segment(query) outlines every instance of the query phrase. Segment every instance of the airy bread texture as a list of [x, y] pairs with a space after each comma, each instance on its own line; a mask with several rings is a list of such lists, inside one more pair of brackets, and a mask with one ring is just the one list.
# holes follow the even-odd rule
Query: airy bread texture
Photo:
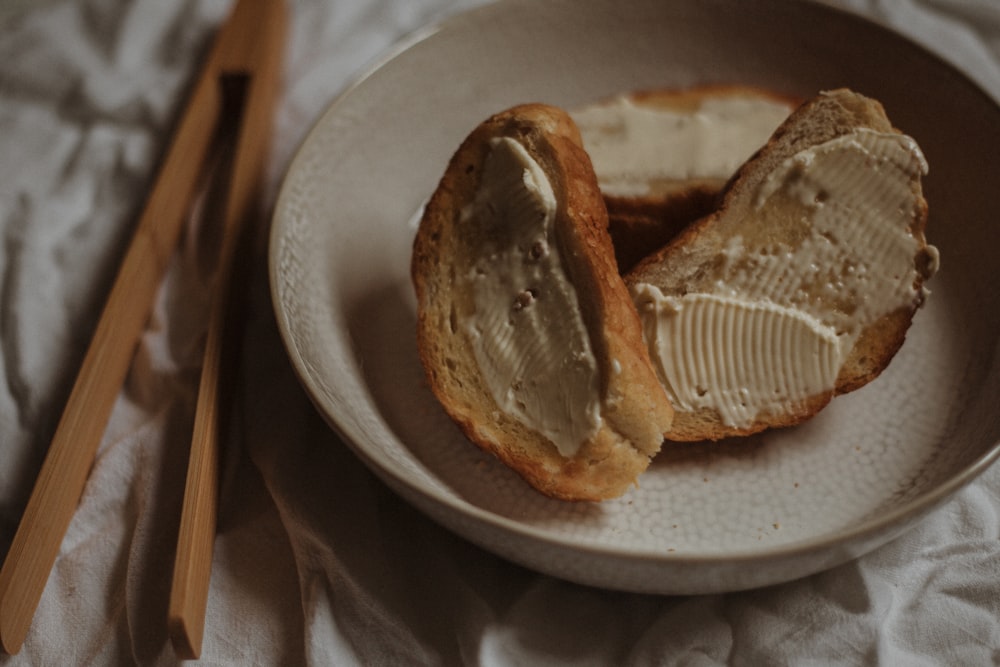
[[[615, 98], [605, 99], [570, 111], [581, 130], [585, 146], [592, 159], [609, 213], [609, 227], [620, 271], [624, 274], [647, 255], [663, 246], [689, 224], [713, 212], [718, 206], [722, 190], [737, 168], [766, 142], [776, 128], [803, 100], [758, 87], [730, 84], [716, 84], [688, 88], [635, 91]], [[632, 142], [641, 142], [658, 152], [653, 164], [639, 164], [628, 155], [628, 165], [610, 164], [605, 150], [592, 150], [598, 144], [613, 144], [609, 152], [613, 155], [628, 151]], [[664, 112], [660, 120], [643, 127], [630, 127], [614, 115], [624, 106], [643, 112]], [[623, 192], [605, 186], [600, 180], [623, 166], [631, 170]], [[697, 156], [710, 151], [711, 161], [701, 165]]]
[[[659, 449], [672, 421], [672, 408], [656, 376], [642, 339], [638, 316], [616, 266], [607, 226], [607, 212], [576, 126], [565, 112], [546, 105], [528, 104], [496, 114], [475, 128], [454, 154], [423, 215], [414, 244], [411, 270], [417, 298], [418, 348], [428, 382], [441, 404], [470, 440], [508, 465], [543, 494], [567, 500], [600, 500], [619, 496], [631, 487]], [[486, 230], [473, 212], [477, 206], [492, 207], [493, 202], [481, 202], [484, 170], [495, 139], [514, 138], [538, 164], [550, 183], [556, 202], [553, 222], [554, 246], [577, 299], [596, 367], [600, 409], [599, 426], [574, 455], [563, 456], [552, 441], [500, 406], [478, 361], [467, 323], [479, 314], [466, 277], [495, 240], [487, 236], [506, 233], [502, 230]], [[535, 285], [528, 299], [535, 307], [544, 305], [547, 285]], [[484, 280], [503, 281], [507, 276], [481, 276]]]
[[[777, 169], [787, 169], [788, 160], [803, 151], [860, 129], [897, 134], [879, 102], [844, 89], [824, 93], [797, 109], [756, 155], [741, 167], [725, 190], [720, 210], [684, 229], [670, 244], [645, 259], [625, 277], [630, 288], [643, 284], [656, 286], [663, 294], [677, 298], [718, 291], [724, 265], [732, 262], [734, 243], [749, 256], [760, 253], [791, 258], [798, 249], [809, 212], [818, 206], [835, 207], [845, 202], [812, 200], [802, 203], [790, 196], [785, 204], [760, 212], [760, 193]], [[749, 424], [725, 424], [719, 411], [705, 406], [689, 410], [675, 404], [676, 415], [668, 439], [685, 441], [711, 439], [750, 434], [766, 428], [796, 424], [816, 414], [833, 396], [857, 389], [877, 377], [901, 347], [915, 310], [922, 304], [925, 293], [923, 283], [936, 271], [937, 255], [924, 236], [928, 208], [918, 178], [909, 183], [907, 211], [897, 233], [912, 236], [914, 253], [891, 267], [858, 266], [859, 247], [840, 247], [842, 265], [811, 268], [826, 281], [822, 290], [817, 280], [803, 280], [801, 290], [813, 290], [803, 296], [822, 320], [827, 314], [833, 319], [843, 316], [876, 295], [833, 287], [845, 272], [862, 271], [895, 273], [907, 289], [912, 286], [912, 299], [867, 321], [857, 322], [858, 331], [836, 377], [835, 386], [795, 402], [775, 405], [758, 413]], [[864, 167], [869, 173], [849, 175], [860, 183], [872, 180], [878, 167], [871, 161]], [[843, 244], [835, 230], [829, 242]]]

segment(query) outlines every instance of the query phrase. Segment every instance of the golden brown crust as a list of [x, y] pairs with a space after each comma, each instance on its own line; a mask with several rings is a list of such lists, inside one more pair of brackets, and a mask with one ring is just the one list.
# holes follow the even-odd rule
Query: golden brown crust
[[707, 97], [733, 97], [738, 96], [762, 98], [789, 105], [790, 110], [800, 105], [804, 100], [800, 97], [754, 85], [731, 83], [711, 83], [679, 88], [649, 89], [632, 92], [629, 96], [636, 101], [655, 107], [690, 111], [697, 110]]
[[[810, 146], [819, 144], [859, 128], [868, 128], [884, 132], [895, 132], [879, 102], [846, 90], [838, 90], [826, 93], [802, 105], [774, 134], [767, 144], [740, 168], [727, 186], [719, 210], [687, 227], [665, 247], [645, 258], [626, 276], [626, 283], [632, 285], [642, 282], [658, 285], [666, 294], [682, 294], [688, 291], [698, 291], [711, 274], [711, 268], [725, 242], [735, 234], [753, 234], [741, 221], [759, 184], [785, 159]], [[913, 316], [923, 299], [918, 296], [911, 305], [892, 312], [865, 326], [847, 357], [832, 391], [814, 397], [779, 414], [762, 414], [747, 428], [726, 427], [713, 409], [690, 412], [677, 409], [672, 430], [666, 437], [671, 440], [717, 440], [725, 437], [746, 435], [772, 427], [793, 425], [811, 417], [835, 396], [855, 390], [875, 379], [885, 368], [902, 345]], [[923, 283], [931, 274], [927, 243], [924, 234], [928, 210], [918, 182], [914, 191], [915, 213], [910, 229], [920, 246], [913, 265], [915, 291], [920, 296]], [[765, 229], [767, 234], [781, 234], [773, 229]]]
[[[511, 467], [538, 490], [552, 497], [574, 500], [599, 500], [624, 494], [658, 450], [673, 414], [665, 394], [657, 381], [642, 340], [638, 318], [616, 266], [607, 227], [606, 211], [578, 132], [568, 115], [552, 107], [536, 104], [519, 106], [496, 115], [476, 127], [455, 153], [426, 208], [414, 244], [411, 271], [417, 297], [418, 347], [429, 385], [445, 409], [470, 440]], [[602, 427], [571, 459], [560, 455], [553, 444], [498, 407], [479, 372], [469, 341], [460, 325], [462, 289], [455, 279], [476, 251], [476, 225], [460, 220], [460, 211], [475, 197], [491, 137], [514, 137], [524, 145], [549, 177], [558, 201], [554, 232], [570, 280], [579, 294], [581, 311], [600, 368], [603, 396]]]
[[810, 397], [780, 412], [760, 414], [750, 425], [743, 427], [732, 427], [721, 422], [717, 412], [706, 407], [695, 411], [677, 410], [672, 428], [666, 439], [676, 442], [696, 442], [706, 440], [715, 441], [732, 437], [745, 437], [768, 429], [792, 426], [803, 422], [815, 415], [835, 397], [832, 391]]

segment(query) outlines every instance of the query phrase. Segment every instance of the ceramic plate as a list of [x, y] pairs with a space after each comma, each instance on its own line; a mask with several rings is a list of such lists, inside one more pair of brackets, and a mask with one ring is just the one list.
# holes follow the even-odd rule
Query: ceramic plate
[[[305, 140], [286, 177], [274, 218], [270, 265], [277, 318], [292, 362], [308, 392], [334, 429], [388, 485], [435, 520], [487, 549], [529, 567], [577, 582], [624, 590], [664, 593], [703, 593], [751, 588], [807, 575], [858, 556], [899, 535], [991, 464], [1000, 452], [998, 333], [1000, 296], [995, 288], [995, 249], [1000, 246], [1000, 200], [995, 193], [1000, 166], [1000, 109], [960, 73], [910, 42], [878, 26], [824, 6], [775, 0], [508, 1], [459, 15], [408, 40], [332, 104]], [[641, 478], [641, 487], [616, 500], [595, 504], [547, 500], [461, 437], [426, 387], [415, 348], [415, 303], [408, 270], [418, 214], [460, 141], [481, 119], [519, 102], [539, 101], [570, 107], [632, 89], [735, 82], [753, 84], [804, 97], [842, 85], [882, 100], [893, 123], [918, 140], [932, 166], [924, 188], [932, 210], [927, 236], [940, 250], [943, 265], [901, 351], [881, 378], [857, 392], [840, 398], [805, 425], [740, 440], [665, 450]]]

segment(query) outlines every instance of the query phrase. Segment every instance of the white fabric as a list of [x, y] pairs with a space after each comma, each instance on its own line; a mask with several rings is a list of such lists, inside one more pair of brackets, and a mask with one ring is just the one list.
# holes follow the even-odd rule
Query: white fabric
[[[857, 664], [966, 665], [1000, 663], [1000, 467], [995, 467], [903, 538], [860, 560], [800, 581], [751, 592], [688, 598], [623, 594], [573, 585], [510, 564], [443, 530], [386, 490], [328, 430], [296, 383], [274, 329], [260, 256], [252, 294], [240, 419], [247, 435], [245, 449], [233, 454], [226, 474], [202, 659], [203, 664], [392, 664], [572, 665]], [[227, 0], [52, 0], [43, 3], [11, 2], [0, 7], [0, 369], [0, 554], [6, 553], [111, 278], [201, 51], [228, 6]], [[167, 277], [24, 647], [0, 665], [174, 664], [164, 622], [194, 396], [204, 290], [194, 242], [186, 241]], [[295, 3], [270, 178], [271, 194], [301, 137], [332, 97], [397, 38], [440, 16], [482, 3], [478, 0], [301, 0]], [[1000, 4], [992, 0], [826, 0], [867, 14], [912, 36], [957, 64], [1000, 100]]]

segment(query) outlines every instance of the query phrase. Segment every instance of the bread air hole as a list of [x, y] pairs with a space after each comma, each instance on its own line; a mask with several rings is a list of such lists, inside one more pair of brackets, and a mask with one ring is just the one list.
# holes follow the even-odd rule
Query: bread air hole
[[548, 247], [544, 240], [539, 240], [533, 244], [529, 251], [529, 257], [534, 260], [538, 260], [544, 257], [548, 254]]
[[520, 292], [515, 298], [513, 306], [514, 310], [518, 311], [528, 307], [535, 301], [538, 292], [536, 288], [530, 288]]

